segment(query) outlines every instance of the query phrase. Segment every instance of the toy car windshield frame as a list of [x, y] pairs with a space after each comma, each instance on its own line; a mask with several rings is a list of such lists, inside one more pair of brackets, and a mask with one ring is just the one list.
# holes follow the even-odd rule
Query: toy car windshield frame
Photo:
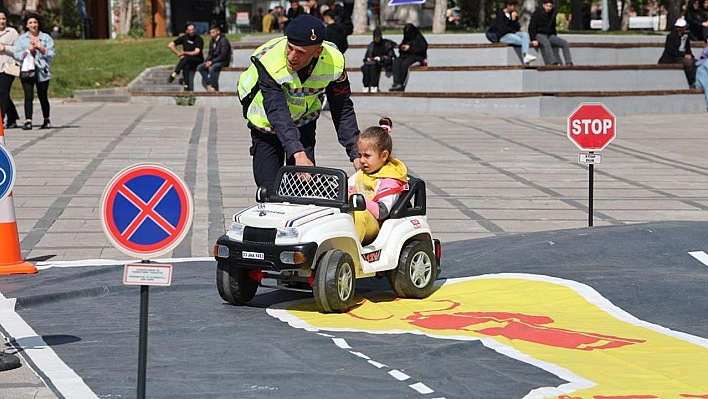
[[346, 209], [348, 196], [348, 181], [346, 173], [342, 170], [333, 168], [300, 166], [289, 165], [281, 167], [276, 177], [275, 187], [268, 196], [268, 202], [286, 202], [296, 204], [325, 206]]

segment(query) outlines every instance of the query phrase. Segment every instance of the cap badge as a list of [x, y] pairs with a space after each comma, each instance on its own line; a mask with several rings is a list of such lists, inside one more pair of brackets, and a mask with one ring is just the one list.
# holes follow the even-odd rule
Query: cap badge
[[311, 29], [311, 33], [310, 38], [311, 41], [316, 41], [317, 39], [317, 37], [315, 33], [315, 29], [313, 29], [315, 28]]

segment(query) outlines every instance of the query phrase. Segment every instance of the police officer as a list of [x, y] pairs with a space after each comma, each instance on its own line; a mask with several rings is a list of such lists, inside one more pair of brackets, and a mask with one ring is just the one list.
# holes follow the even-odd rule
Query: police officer
[[239, 98], [251, 132], [252, 144], [250, 151], [253, 158], [253, 173], [257, 186], [273, 189], [277, 172], [284, 163], [314, 167], [315, 157], [315, 136], [316, 122], [322, 110], [321, 94], [326, 93], [339, 142], [343, 145], [355, 169], [359, 169], [359, 155], [356, 147], [359, 131], [353, 106], [350, 87], [344, 64], [344, 57], [333, 44], [323, 41], [325, 30], [322, 21], [309, 15], [303, 15], [294, 19], [287, 27], [286, 36], [272, 39], [257, 49], [251, 57], [252, 64], [241, 76], [238, 83]]

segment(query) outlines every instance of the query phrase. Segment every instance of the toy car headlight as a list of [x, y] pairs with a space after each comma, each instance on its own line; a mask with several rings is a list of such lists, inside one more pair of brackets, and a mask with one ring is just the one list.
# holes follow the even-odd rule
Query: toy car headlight
[[297, 239], [299, 236], [299, 232], [298, 228], [293, 227], [290, 227], [286, 228], [279, 228], [277, 232], [277, 238], [286, 239]]
[[243, 239], [244, 225], [240, 223], [236, 222], [233, 222], [229, 228], [228, 231], [228, 235], [234, 238], [242, 241]]

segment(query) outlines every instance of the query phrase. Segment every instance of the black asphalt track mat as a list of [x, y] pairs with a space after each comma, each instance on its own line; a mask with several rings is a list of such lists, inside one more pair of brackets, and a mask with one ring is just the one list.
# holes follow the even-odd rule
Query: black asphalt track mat
[[[296, 329], [266, 314], [265, 308], [292, 300], [307, 299], [307, 294], [261, 289], [251, 306], [235, 307], [224, 304], [215, 289], [215, 262], [174, 263], [173, 286], [150, 288], [147, 397], [156, 398], [478, 398], [521, 398], [536, 387], [561, 385], [563, 380], [540, 369], [496, 353], [476, 341], [439, 340], [417, 335], [375, 335], [360, 333], [335, 333], [353, 348], [411, 376], [411, 380], [401, 382], [333, 343], [332, 339], [314, 332]], [[442, 279], [494, 273], [542, 274], [572, 280], [591, 286], [611, 302], [642, 320], [702, 337], [708, 337], [708, 322], [704, 316], [708, 305], [708, 268], [687, 254], [691, 251], [708, 250], [708, 223], [677, 223], [673, 222], [548, 232], [461, 241], [443, 245]], [[139, 299], [139, 288], [122, 286], [122, 265], [73, 268], [52, 268], [31, 276], [0, 276], [0, 291], [8, 298], [18, 297], [17, 312], [89, 386], [99, 397], [124, 398], [135, 397], [136, 390]], [[359, 280], [359, 292], [389, 290], [385, 281]], [[436, 392], [422, 395], [407, 385], [420, 380]]]

